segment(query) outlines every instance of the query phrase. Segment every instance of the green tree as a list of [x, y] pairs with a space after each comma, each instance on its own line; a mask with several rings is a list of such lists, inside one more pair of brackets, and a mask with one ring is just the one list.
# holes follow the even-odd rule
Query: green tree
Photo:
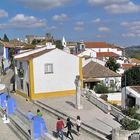
[[109, 57], [109, 58], [105, 65], [107, 67], [111, 70], [116, 72], [120, 67], [120, 64], [116, 62], [116, 59], [112, 57]]
[[30, 43], [33, 45], [35, 45], [41, 42], [41, 40], [35, 39]]
[[62, 42], [61, 40], [57, 40], [53, 43], [56, 45], [56, 48], [63, 49]]
[[106, 85], [102, 83], [98, 83], [100, 84], [97, 84], [94, 90], [95, 90], [95, 92], [100, 94], [103, 93], [108, 93], [109, 91], [108, 92], [108, 87], [104, 86]]
[[134, 85], [132, 86], [136, 85], [140, 85], [140, 66], [134, 66], [136, 67], [132, 67], [131, 69], [126, 70], [122, 76], [122, 87], [125, 87], [125, 80], [126, 82], [126, 86], [130, 86]]
[[9, 42], [9, 39], [6, 34], [4, 34], [3, 41], [8, 42]]

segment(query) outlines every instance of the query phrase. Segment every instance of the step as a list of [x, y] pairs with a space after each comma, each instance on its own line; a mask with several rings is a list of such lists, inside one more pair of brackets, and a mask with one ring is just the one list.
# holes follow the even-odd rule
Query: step
[[[62, 118], [66, 121], [66, 120], [69, 116], [74, 124], [76, 120], [76, 119], [72, 117], [71, 117], [68, 115], [53, 108], [39, 101], [34, 101], [35, 106], [36, 105], [47, 112], [48, 112], [56, 116], [58, 116]], [[109, 140], [106, 138], [108, 135], [108, 134], [99, 130], [98, 130], [95, 128], [90, 126], [83, 122], [82, 121], [82, 125], [81, 129], [92, 135], [93, 135], [101, 139], [102, 140]]]

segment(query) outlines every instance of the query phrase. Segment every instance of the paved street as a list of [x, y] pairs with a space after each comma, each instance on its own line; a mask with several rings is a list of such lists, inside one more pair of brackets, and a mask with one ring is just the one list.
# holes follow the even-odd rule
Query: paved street
[[110, 132], [112, 129], [113, 128], [119, 127], [121, 125], [116, 121], [115, 121], [113, 116], [109, 114], [104, 113], [104, 112], [88, 101], [87, 101], [85, 97], [81, 97], [82, 101], [83, 108], [82, 110], [78, 110], [74, 107], [75, 103], [75, 95], [71, 95], [71, 96], [49, 98], [47, 99], [41, 99], [40, 101], [45, 104], [46, 104], [51, 107], [56, 109], [57, 110], [66, 114], [71, 117], [76, 118], [77, 115], [80, 115], [83, 122], [89, 125], [90, 126], [102, 131], [108, 134], [110, 134]]
[[14, 133], [7, 125], [6, 123], [5, 125], [0, 117], [0, 140], [20, 140], [18, 138]]
[[[18, 108], [25, 113], [27, 113], [28, 110], [31, 110], [35, 115], [36, 113], [37, 107], [32, 103], [25, 100], [26, 99], [20, 96], [15, 94], [10, 94], [16, 99]], [[53, 115], [48, 112], [48, 113], [42, 111], [43, 113], [43, 117], [46, 121], [47, 126], [50, 132], [54, 132], [55, 130], [55, 128], [57, 117]], [[82, 135], [78, 136], [74, 134], [73, 135], [75, 140], [92, 140], [95, 139], [93, 140], [98, 140], [100, 139], [93, 136], [90, 135], [90, 134], [83, 132], [82, 131]], [[68, 139], [70, 138], [66, 138], [64, 139]], [[66, 129], [63, 130], [66, 131]], [[75, 127], [74, 129], [76, 129]]]

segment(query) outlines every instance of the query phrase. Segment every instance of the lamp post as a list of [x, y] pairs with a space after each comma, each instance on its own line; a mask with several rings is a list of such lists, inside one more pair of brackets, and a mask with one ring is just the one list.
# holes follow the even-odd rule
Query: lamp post
[[77, 75], [75, 80], [76, 92], [76, 103], [75, 107], [78, 109], [83, 109], [83, 105], [82, 107], [80, 99], [81, 95], [81, 82], [80, 77], [81, 76]]

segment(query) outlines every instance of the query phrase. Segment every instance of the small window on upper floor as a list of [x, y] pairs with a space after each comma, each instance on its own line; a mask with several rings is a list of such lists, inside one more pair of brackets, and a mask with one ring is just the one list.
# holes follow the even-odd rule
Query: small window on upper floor
[[49, 63], [48, 63], [44, 65], [44, 73], [46, 74], [53, 73], [53, 64]]

